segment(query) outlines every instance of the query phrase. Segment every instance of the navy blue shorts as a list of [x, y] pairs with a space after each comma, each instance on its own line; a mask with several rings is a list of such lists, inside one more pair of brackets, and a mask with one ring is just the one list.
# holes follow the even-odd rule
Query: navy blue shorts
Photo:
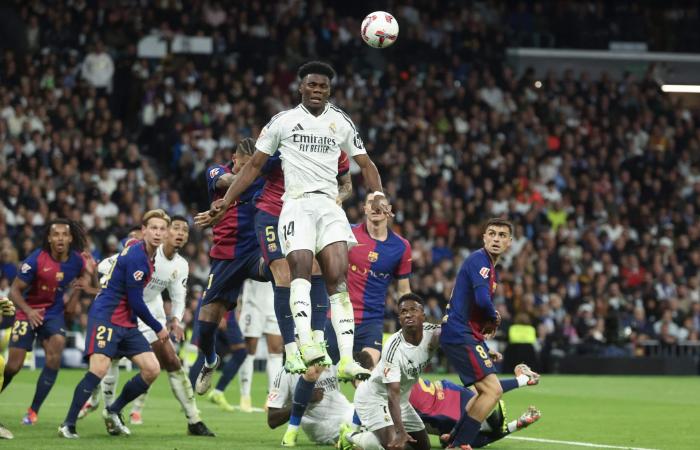
[[255, 229], [261, 252], [267, 266], [273, 261], [279, 259], [284, 259], [285, 257], [282, 251], [277, 230], [279, 218], [259, 209], [255, 216]]
[[108, 321], [93, 318], [88, 315], [88, 325], [86, 331], [86, 338], [84, 355], [87, 357], [94, 353], [103, 354], [113, 359], [123, 357], [129, 357], [143, 353], [152, 351], [150, 344], [137, 327], [131, 327], [129, 328], [116, 325]]
[[235, 308], [243, 283], [247, 279], [266, 281], [260, 274], [260, 253], [258, 248], [256, 250], [247, 255], [230, 260], [226, 260], [211, 258], [211, 268], [208, 280], [208, 285], [202, 296], [202, 304], [206, 305], [217, 300], [224, 300], [229, 310], [231, 310]]
[[496, 370], [495, 365], [488, 354], [489, 350], [485, 342], [481, 341], [476, 341], [466, 344], [455, 344], [441, 343], [441, 347], [446, 356], [448, 361], [457, 373], [464, 386], [469, 386], [491, 374], [495, 374]]
[[35, 329], [31, 326], [29, 321], [25, 319], [19, 319], [15, 320], [12, 329], [9, 347], [14, 348], [21, 348], [32, 352], [34, 340], [36, 339], [40, 342], [57, 334], [65, 336], [65, 323], [63, 315], [58, 316], [45, 317], [42, 325]]
[[[354, 337], [353, 353], [359, 352], [368, 347], [373, 348], [381, 352], [382, 348], [383, 330], [383, 321], [375, 322], [363, 322], [355, 326]], [[326, 325], [324, 333], [328, 346], [328, 351], [329, 355], [335, 364], [339, 359], [339, 353], [336, 335], [330, 319], [328, 319]]]

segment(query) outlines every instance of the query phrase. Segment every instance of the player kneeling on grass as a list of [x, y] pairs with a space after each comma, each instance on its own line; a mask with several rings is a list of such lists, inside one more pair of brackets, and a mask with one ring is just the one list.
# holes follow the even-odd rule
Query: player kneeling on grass
[[398, 305], [401, 330], [391, 336], [384, 347], [380, 360], [367, 381], [359, 385], [355, 393], [354, 404], [357, 415], [367, 431], [342, 434], [339, 445], [342, 449], [354, 445], [367, 450], [387, 448], [392, 449], [402, 449], [409, 443], [414, 450], [430, 449], [430, 442], [425, 427], [418, 414], [408, 401], [408, 395], [413, 385], [417, 382], [422, 371], [429, 363], [432, 351], [436, 349], [440, 332], [440, 325], [425, 324], [424, 305], [422, 298], [414, 294], [406, 294], [399, 299]]
[[[275, 379], [273, 387], [268, 396], [268, 424], [271, 428], [275, 428], [289, 421], [289, 425], [282, 442], [282, 446], [291, 447], [296, 445], [299, 426], [305, 432], [309, 439], [318, 444], [333, 445], [338, 440], [340, 425], [351, 423], [353, 414], [353, 406], [339, 390], [337, 366], [332, 366], [326, 369], [318, 365], [313, 365], [302, 375], [287, 373], [284, 368], [280, 369]], [[304, 389], [305, 385], [315, 386], [311, 389]], [[312, 396], [303, 395], [302, 392], [310, 392]]]
[[[462, 413], [471, 401], [475, 401], [475, 390], [457, 385], [448, 380], [432, 381], [421, 378], [412, 388], [409, 397], [409, 401], [419, 415], [426, 426], [428, 433], [440, 435], [441, 442], [446, 445], [453, 440], [454, 431]], [[506, 415], [506, 406], [504, 401], [500, 400], [496, 407], [481, 425], [479, 432], [474, 440], [469, 443], [474, 448], [480, 448], [500, 439], [511, 433], [518, 431], [534, 423], [541, 417], [541, 413], [534, 406], [530, 406], [517, 420], [508, 421]], [[514, 371], [516, 378], [502, 379], [500, 381], [504, 393], [520, 387], [539, 384], [539, 374], [535, 373], [526, 364], [519, 364]]]
[[160, 371], [159, 363], [149, 344], [137, 327], [137, 317], [144, 321], [155, 333], [160, 343], [166, 343], [169, 338], [168, 331], [151, 313], [143, 301], [144, 290], [154, 270], [152, 262], [158, 247], [165, 238], [170, 219], [163, 210], [152, 210], [145, 214], [142, 221], [143, 241], [139, 241], [121, 252], [93, 303], [88, 314], [87, 336], [85, 353], [89, 360], [89, 370], [76, 387], [68, 413], [58, 430], [59, 436], [71, 439], [79, 438], [75, 426], [80, 409], [108, 371], [112, 359], [126, 356], [139, 366], [141, 372], [126, 383], [119, 397], [102, 412], [109, 435], [130, 434], [121, 417], [121, 410], [130, 402], [147, 391], [150, 385], [157, 377]]

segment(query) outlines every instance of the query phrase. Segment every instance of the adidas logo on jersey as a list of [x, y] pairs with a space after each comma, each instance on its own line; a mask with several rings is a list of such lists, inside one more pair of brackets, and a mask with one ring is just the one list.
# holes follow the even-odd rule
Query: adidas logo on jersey
[[300, 123], [298, 123], [292, 130], [292, 132], [301, 131], [303, 131], [304, 130]]

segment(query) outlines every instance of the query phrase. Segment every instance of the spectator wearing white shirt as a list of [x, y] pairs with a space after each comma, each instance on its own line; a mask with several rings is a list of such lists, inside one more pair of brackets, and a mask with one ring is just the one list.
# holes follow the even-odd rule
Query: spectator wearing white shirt
[[105, 51], [102, 43], [98, 41], [93, 52], [88, 53], [82, 65], [82, 76], [92, 86], [100, 90], [111, 92], [112, 86], [112, 82], [115, 69], [112, 57]]

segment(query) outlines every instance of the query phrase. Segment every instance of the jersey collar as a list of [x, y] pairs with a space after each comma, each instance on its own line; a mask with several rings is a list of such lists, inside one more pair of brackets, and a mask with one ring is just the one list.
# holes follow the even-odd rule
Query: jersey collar
[[299, 105], [303, 111], [315, 118], [321, 117], [322, 116], [329, 110], [330, 106], [330, 102], [327, 101], [325, 105], [325, 107], [322, 113], [318, 116], [316, 116], [313, 114], [301, 103]]

